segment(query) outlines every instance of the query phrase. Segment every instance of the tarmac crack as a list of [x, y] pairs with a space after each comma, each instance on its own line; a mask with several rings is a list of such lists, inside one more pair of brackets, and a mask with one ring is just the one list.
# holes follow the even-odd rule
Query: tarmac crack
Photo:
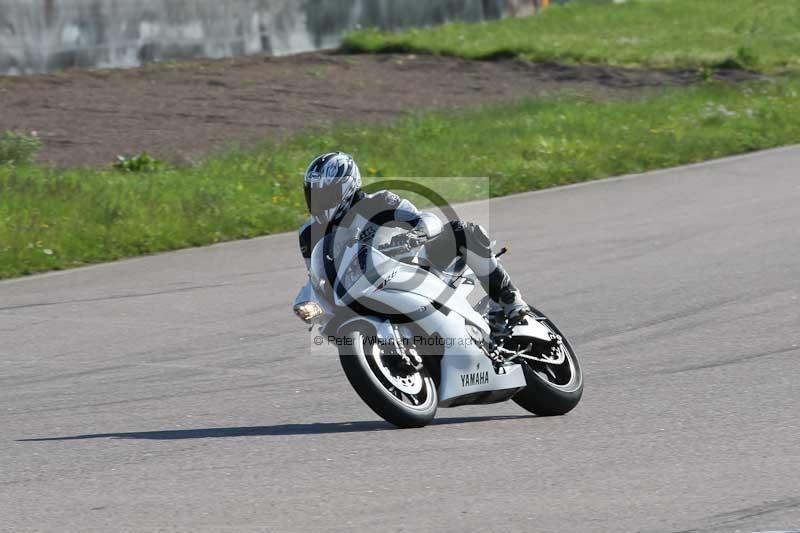
[[92, 303], [106, 301], [111, 301], [154, 296], [179, 293], [197, 290], [209, 289], [230, 286], [228, 281], [223, 283], [198, 285], [187, 287], [140, 293], [126, 294], [106, 296], [91, 298], [75, 299], [51, 302], [43, 302], [17, 305], [4, 307], [0, 307], [0, 311], [7, 311], [32, 308], [85, 303]]
[[676, 533], [703, 533], [717, 531], [722, 527], [726, 528], [740, 522], [751, 518], [755, 518], [798, 507], [800, 507], [800, 497], [794, 497], [730, 511], [714, 515], [706, 519], [711, 523], [707, 526], [673, 532]]
[[686, 366], [675, 369], [663, 370], [655, 374], [673, 374], [691, 371], [714, 368], [731, 365], [746, 363], [760, 358], [800, 351], [800, 346], [794, 345], [784, 348], [751, 354], [747, 354], [731, 359], [706, 363]]

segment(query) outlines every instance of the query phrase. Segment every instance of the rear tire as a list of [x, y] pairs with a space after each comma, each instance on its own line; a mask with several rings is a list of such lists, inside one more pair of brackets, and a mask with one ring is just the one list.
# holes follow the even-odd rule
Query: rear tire
[[[567, 413], [577, 406], [582, 396], [583, 390], [583, 379], [581, 367], [570, 343], [548, 318], [543, 323], [555, 333], [561, 337], [566, 357], [564, 362], [557, 366], [522, 360], [523, 371], [528, 385], [513, 397], [514, 401], [526, 410], [539, 416], [559, 416]], [[532, 309], [537, 316], [544, 316], [539, 311]]]
[[434, 418], [438, 405], [438, 396], [435, 383], [427, 368], [404, 375], [393, 375], [394, 370], [387, 367], [384, 351], [380, 345], [370, 341], [370, 336], [374, 333], [364, 333], [355, 327], [343, 332], [339, 349], [340, 363], [350, 383], [361, 399], [378, 415], [388, 422], [400, 428], [416, 428], [428, 425]]

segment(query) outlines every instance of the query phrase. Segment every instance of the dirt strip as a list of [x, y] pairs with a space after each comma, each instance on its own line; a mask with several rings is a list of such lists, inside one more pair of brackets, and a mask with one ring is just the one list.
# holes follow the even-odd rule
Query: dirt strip
[[[195, 160], [211, 151], [235, 144], [247, 145], [266, 139], [279, 139], [303, 129], [328, 127], [342, 121], [384, 122], [410, 111], [438, 109], [461, 109], [537, 95], [576, 92], [598, 99], [634, 97], [653, 88], [696, 83], [700, 75], [689, 71], [665, 72], [590, 66], [574, 67], [507, 60], [491, 62], [418, 55], [347, 55], [332, 53], [313, 53], [281, 58], [257, 57], [164, 64], [129, 70], [70, 71], [51, 75], [0, 77], [0, 131], [37, 132], [46, 144], [39, 161], [59, 166], [100, 166], [110, 164], [117, 155], [147, 151], [161, 158], [180, 162]], [[752, 76], [746, 73], [733, 71], [717, 74], [721, 78], [738, 81]]]

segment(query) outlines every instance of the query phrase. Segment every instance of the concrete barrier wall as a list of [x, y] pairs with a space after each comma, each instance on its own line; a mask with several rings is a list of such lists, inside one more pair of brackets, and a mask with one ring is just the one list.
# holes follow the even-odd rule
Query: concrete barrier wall
[[279, 55], [337, 46], [344, 31], [359, 26], [394, 28], [437, 24], [452, 20], [478, 21], [498, 18], [510, 13], [520, 14], [533, 0], [0, 0], [0, 74], [38, 73], [74, 67], [134, 67], [146, 62], [197, 57], [214, 58], [263, 53]]

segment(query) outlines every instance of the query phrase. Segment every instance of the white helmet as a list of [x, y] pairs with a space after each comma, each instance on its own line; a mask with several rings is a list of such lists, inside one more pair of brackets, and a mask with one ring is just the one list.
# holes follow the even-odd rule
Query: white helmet
[[310, 214], [318, 223], [325, 224], [334, 219], [349, 207], [353, 198], [362, 185], [360, 172], [353, 158], [348, 154], [340, 152], [332, 152], [320, 156], [313, 160], [305, 173], [304, 186], [305, 198]]

